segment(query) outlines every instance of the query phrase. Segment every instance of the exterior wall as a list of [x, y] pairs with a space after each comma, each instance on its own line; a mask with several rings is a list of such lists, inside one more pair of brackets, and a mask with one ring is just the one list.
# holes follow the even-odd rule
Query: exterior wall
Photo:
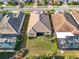
[[46, 33], [42, 33], [32, 34], [27, 34], [28, 37], [33, 37], [45, 35], [51, 35], [51, 32], [44, 32]]
[[51, 35], [51, 32], [46, 32], [45, 35]]
[[36, 34], [27, 34], [28, 37], [36, 37]]

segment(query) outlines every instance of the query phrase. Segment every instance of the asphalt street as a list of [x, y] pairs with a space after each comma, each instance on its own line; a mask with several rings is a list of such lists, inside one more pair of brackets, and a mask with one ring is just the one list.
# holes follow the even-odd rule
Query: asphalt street
[[16, 7], [4, 7], [2, 10], [0, 7], [0, 11], [4, 10], [3, 11], [9, 10], [8, 11], [16, 10], [29, 11], [47, 11], [52, 9], [57, 10], [68, 10], [75, 9], [79, 9], [79, 6], [51, 6], [53, 7], [49, 6], [48, 7], [46, 6], [41, 7], [43, 6], [36, 7], [38, 6], [27, 6], [22, 8]]

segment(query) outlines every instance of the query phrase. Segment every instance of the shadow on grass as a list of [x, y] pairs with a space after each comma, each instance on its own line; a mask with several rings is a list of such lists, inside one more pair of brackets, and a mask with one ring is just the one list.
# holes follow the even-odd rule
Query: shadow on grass
[[26, 12], [25, 17], [25, 18], [22, 29], [22, 32], [23, 36], [22, 34], [23, 40], [23, 42], [22, 47], [25, 48], [26, 48], [27, 38], [27, 34], [26, 34], [29, 21], [30, 14], [27, 14]]
[[0, 59], [8, 59], [12, 57], [15, 53], [13, 52], [0, 52]]

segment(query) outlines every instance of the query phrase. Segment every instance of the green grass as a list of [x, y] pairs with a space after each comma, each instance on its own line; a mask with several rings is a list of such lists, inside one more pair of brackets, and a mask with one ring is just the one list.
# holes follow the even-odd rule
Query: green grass
[[4, 5], [2, 4], [4, 3], [0, 2], [0, 6]]
[[12, 5], [8, 4], [5, 6], [10, 7], [14, 7], [16, 5]]
[[7, 14], [11, 14], [13, 12], [7, 11], [4, 11], [0, 12], [1, 13], [4, 15]]
[[24, 14], [28, 16], [29, 14], [30, 16], [31, 11], [27, 10], [29, 11], [24, 11]]
[[15, 53], [16, 52], [0, 52], [0, 59], [8, 59], [12, 57]]
[[56, 40], [53, 44], [53, 49], [54, 51], [58, 49], [58, 45]]
[[34, 3], [32, 2], [28, 3], [26, 3], [25, 6], [33, 6]]
[[[28, 48], [29, 52], [29, 55], [35, 56], [38, 55], [42, 55], [42, 54], [51, 52], [51, 49], [53, 46], [48, 39], [51, 39], [43, 36], [39, 36], [39, 37], [31, 39], [27, 39], [26, 48]], [[42, 53], [41, 54], [41, 52], [42, 52]]]
[[30, 14], [29, 13], [25, 13], [25, 17], [22, 29], [23, 39], [23, 45], [25, 48], [27, 41], [27, 37], [26, 33], [29, 20]]
[[25, 14], [25, 18], [22, 29], [22, 33], [25, 34], [26, 34], [28, 24], [30, 15], [30, 13], [24, 12]]

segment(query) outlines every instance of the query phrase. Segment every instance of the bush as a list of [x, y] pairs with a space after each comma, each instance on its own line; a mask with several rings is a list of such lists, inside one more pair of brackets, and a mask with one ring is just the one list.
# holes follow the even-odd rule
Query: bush
[[10, 1], [9, 0], [8, 5], [10, 5], [14, 6], [18, 4], [17, 0], [16, 2], [12, 1]]
[[77, 2], [70, 2], [72, 3], [68, 3], [68, 5], [78, 5], [79, 3]]
[[17, 51], [18, 50], [20, 50], [23, 40], [22, 41], [22, 36], [18, 36], [16, 40], [16, 44], [14, 49]]
[[0, 2], [0, 6], [1, 5], [4, 3]]

